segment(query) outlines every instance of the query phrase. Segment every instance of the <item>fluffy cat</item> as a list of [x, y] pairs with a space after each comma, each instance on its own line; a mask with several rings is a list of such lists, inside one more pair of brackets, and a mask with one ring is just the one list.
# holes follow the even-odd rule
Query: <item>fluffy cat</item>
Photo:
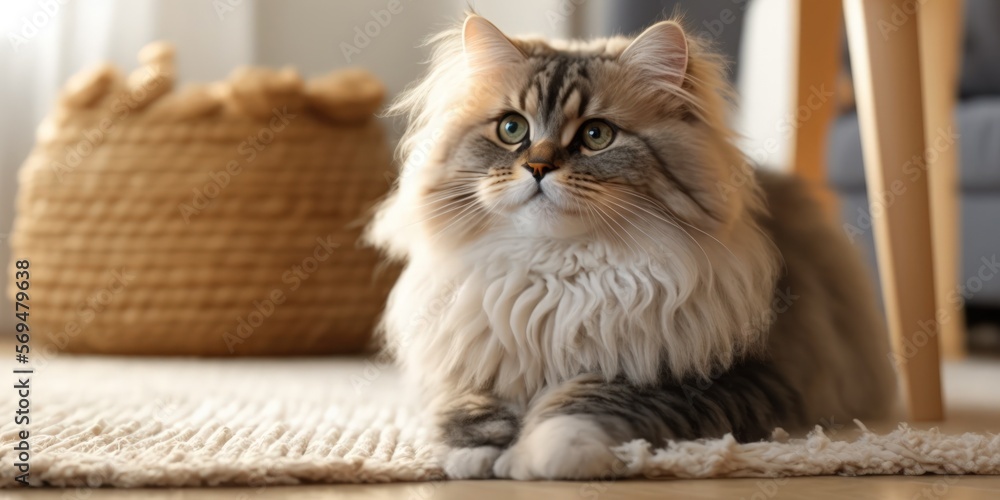
[[396, 102], [394, 110], [409, 116], [409, 128], [401, 144], [402, 171], [393, 192], [378, 208], [366, 238], [406, 266], [387, 303], [381, 329], [408, 379], [417, 382], [438, 420], [439, 437], [448, 449], [443, 462], [450, 477], [588, 478], [622, 474], [613, 446], [640, 437], [660, 447], [668, 439], [695, 439], [732, 433], [742, 441], [766, 439], [777, 425], [791, 429], [882, 414], [893, 402], [895, 382], [885, 329], [865, 273], [854, 250], [793, 178], [751, 170], [725, 121], [729, 98], [722, 60], [673, 21], [658, 22], [637, 37], [564, 42], [508, 37], [480, 16], [470, 15], [462, 27], [437, 35], [429, 74]]

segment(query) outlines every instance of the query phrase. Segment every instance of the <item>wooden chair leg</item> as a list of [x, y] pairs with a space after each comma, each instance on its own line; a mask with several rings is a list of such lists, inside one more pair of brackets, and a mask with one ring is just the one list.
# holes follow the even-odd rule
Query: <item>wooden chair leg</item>
[[844, 0], [844, 9], [862, 139], [867, 185], [872, 215], [878, 262], [889, 329], [893, 339], [896, 360], [910, 416], [914, 420], [939, 420], [943, 417], [931, 233], [928, 180], [924, 158], [925, 148], [917, 12], [902, 20], [897, 11], [907, 12], [903, 0]]
[[794, 61], [794, 80], [795, 97], [793, 112], [798, 116], [809, 116], [798, 124], [792, 142], [792, 170], [806, 181], [819, 201], [827, 210], [831, 217], [839, 220], [836, 199], [832, 191], [828, 188], [826, 162], [826, 144], [830, 125], [837, 112], [837, 99], [828, 97], [829, 93], [836, 92], [842, 57], [842, 6], [835, 1], [799, 0], [791, 4], [797, 9], [795, 26], [796, 54]]
[[927, 157], [934, 259], [934, 275], [938, 310], [946, 312], [940, 321], [942, 354], [947, 359], [959, 359], [965, 356], [965, 322], [963, 304], [952, 299], [959, 280], [960, 246], [960, 219], [958, 167], [959, 163], [954, 115], [961, 54], [962, 16], [962, 0], [930, 0], [920, 5], [919, 30], [925, 124], [925, 140], [931, 152]]

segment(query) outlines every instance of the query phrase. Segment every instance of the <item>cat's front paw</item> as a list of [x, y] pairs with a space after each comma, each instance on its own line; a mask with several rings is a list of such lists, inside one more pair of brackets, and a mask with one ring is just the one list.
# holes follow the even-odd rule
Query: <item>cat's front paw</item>
[[492, 477], [494, 464], [501, 453], [501, 449], [493, 446], [480, 446], [467, 448], [452, 448], [446, 454], [443, 461], [443, 467], [447, 476], [452, 479], [482, 479]]
[[584, 416], [570, 415], [559, 415], [540, 422], [497, 459], [492, 471], [496, 477], [524, 480], [539, 479], [608, 479], [621, 476], [625, 471], [625, 465], [610, 449], [618, 444], [593, 420]]

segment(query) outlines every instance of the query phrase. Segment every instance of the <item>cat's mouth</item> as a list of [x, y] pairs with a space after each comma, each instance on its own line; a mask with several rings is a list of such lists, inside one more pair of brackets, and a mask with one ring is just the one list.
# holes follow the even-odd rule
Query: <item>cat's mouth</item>
[[[506, 194], [508, 201], [497, 208], [502, 211], [511, 211], [521, 217], [528, 216], [532, 219], [558, 217], [562, 215], [572, 215], [577, 213], [572, 199], [558, 183], [547, 181], [543, 182], [524, 182], [512, 187]], [[492, 202], [487, 200], [488, 205]]]
[[536, 190], [528, 199], [526, 203], [537, 203], [550, 205], [554, 209], [561, 209], [560, 205], [552, 194], [544, 189], [540, 183], [536, 185]]
[[560, 196], [559, 189], [545, 189], [539, 183], [536, 187], [536, 191], [525, 200], [524, 205], [537, 213], [543, 213], [551, 215], [555, 215], [559, 214], [566, 215], [574, 214], [577, 212]]

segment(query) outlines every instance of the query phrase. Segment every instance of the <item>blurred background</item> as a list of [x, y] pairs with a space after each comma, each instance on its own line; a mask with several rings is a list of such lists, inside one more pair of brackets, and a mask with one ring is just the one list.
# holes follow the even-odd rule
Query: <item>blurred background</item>
[[[714, 41], [731, 59], [730, 75], [739, 92], [739, 105], [732, 119], [749, 157], [762, 168], [790, 169], [792, 131], [787, 125], [803, 118], [792, 98], [794, 0], [709, 0], [667, 1], [627, 0], [510, 0], [504, 2], [455, 0], [378, 0], [349, 2], [312, 0], [25, 0], [0, 3], [0, 29], [6, 37], [0, 51], [0, 199], [0, 261], [7, 262], [17, 183], [16, 171], [31, 151], [36, 127], [47, 114], [60, 87], [75, 72], [105, 60], [128, 72], [137, 66], [136, 53], [153, 40], [168, 40], [176, 46], [177, 75], [179, 83], [224, 80], [237, 65], [293, 66], [305, 77], [315, 77], [334, 69], [355, 66], [367, 69], [384, 83], [390, 99], [422, 73], [428, 50], [420, 44], [425, 37], [460, 20], [469, 4], [509, 34], [538, 34], [561, 38], [634, 33], [671, 12], [683, 12], [696, 36]], [[1000, 1], [967, 0], [957, 123], [961, 134], [962, 250], [960, 282], [974, 327], [971, 339], [982, 349], [995, 349], [1000, 340], [993, 325], [1000, 302], [1000, 279], [985, 278], [981, 270], [1000, 250], [1000, 69]], [[829, 184], [837, 193], [844, 224], [855, 224], [867, 211], [860, 141], [848, 77], [835, 88], [822, 91], [836, 101], [837, 115], [828, 133], [827, 171]], [[870, 227], [853, 236], [874, 266]], [[399, 123], [384, 118], [390, 145], [400, 135]], [[4, 294], [0, 310], [12, 310]], [[5, 313], [3, 327], [13, 324]], [[6, 271], [0, 277], [6, 290]]]

